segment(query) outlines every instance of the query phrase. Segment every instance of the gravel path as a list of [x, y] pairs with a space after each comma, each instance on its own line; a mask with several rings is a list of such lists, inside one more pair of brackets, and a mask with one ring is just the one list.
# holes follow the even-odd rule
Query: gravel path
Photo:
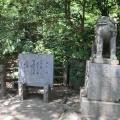
[[18, 96], [19, 95], [16, 95], [7, 99], [1, 99], [0, 102], [0, 120], [37, 120], [80, 120], [79, 115], [80, 117], [79, 102], [79, 92], [62, 86], [63, 87], [55, 87], [52, 91], [51, 96], [52, 94], [51, 101], [48, 103], [43, 102], [39, 95], [31, 95], [27, 100], [21, 101], [20, 100]]

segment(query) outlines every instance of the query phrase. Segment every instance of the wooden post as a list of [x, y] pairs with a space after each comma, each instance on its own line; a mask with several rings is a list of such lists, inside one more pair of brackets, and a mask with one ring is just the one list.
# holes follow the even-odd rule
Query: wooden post
[[44, 88], [44, 90], [43, 101], [48, 103], [50, 98], [51, 89], [49, 85], [45, 85]]
[[6, 77], [5, 65], [0, 65], [0, 81], [1, 91], [1, 95], [3, 98], [6, 94], [6, 79], [5, 75]]
[[64, 76], [63, 85], [66, 86], [67, 86], [68, 74], [68, 62], [65, 63]]

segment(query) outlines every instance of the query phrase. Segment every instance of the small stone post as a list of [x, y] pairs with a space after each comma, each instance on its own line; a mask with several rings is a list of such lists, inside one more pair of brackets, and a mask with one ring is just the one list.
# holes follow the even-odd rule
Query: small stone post
[[50, 98], [50, 91], [51, 89], [49, 85], [45, 85], [44, 88], [44, 90], [43, 101], [48, 103]]
[[5, 69], [5, 65], [0, 65], [0, 87], [1, 95], [3, 98], [6, 94], [6, 79], [5, 81], [6, 77], [5, 79], [6, 72]]
[[19, 96], [21, 100], [23, 100], [27, 99], [28, 93], [28, 86], [27, 88], [26, 84], [19, 83]]

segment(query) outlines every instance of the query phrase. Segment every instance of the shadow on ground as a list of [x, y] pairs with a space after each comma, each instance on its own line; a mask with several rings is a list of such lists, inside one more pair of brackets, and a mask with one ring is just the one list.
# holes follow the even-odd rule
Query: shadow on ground
[[[69, 111], [74, 111], [77, 113], [79, 113], [79, 91], [71, 89], [67, 87], [59, 86], [54, 86], [54, 87], [51, 92], [51, 99], [49, 103], [47, 103], [43, 102], [43, 95], [39, 93], [40, 94], [32, 93], [30, 94], [27, 100], [21, 101], [18, 96], [18, 95], [13, 96], [15, 97], [9, 97], [8, 99], [4, 99], [0, 100], [0, 120], [31, 120], [29, 119], [36, 120], [58, 120], [63, 112], [64, 112], [64, 110]], [[67, 95], [67, 100], [65, 104], [64, 105], [64, 109], [63, 111], [63, 107], [61, 107], [61, 103], [65, 95], [66, 97]]]

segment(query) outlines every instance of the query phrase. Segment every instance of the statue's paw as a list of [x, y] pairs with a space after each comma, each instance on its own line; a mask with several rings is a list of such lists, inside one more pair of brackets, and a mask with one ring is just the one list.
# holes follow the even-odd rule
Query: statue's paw
[[96, 58], [99, 59], [103, 59], [103, 57], [101, 55], [97, 56], [96, 54]]
[[117, 60], [117, 57], [114, 55], [113, 54], [110, 58], [110, 59], [115, 60]]
[[95, 55], [94, 53], [93, 58], [96, 58], [96, 54]]

